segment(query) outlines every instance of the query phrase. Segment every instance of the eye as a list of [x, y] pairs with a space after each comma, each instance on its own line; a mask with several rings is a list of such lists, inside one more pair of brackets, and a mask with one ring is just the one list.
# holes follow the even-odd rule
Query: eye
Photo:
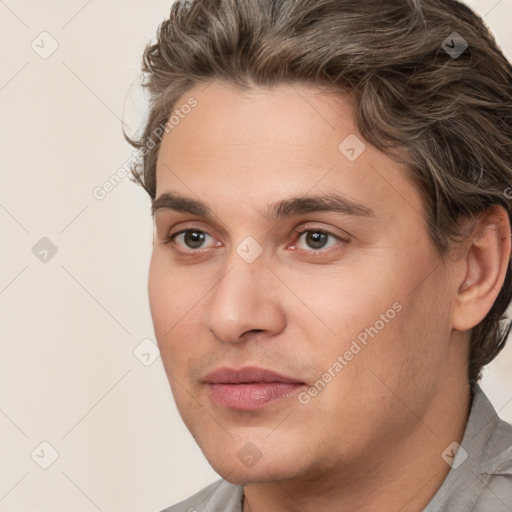
[[[331, 247], [348, 243], [349, 240], [324, 229], [309, 228], [295, 231], [298, 235], [290, 247], [290, 248], [319, 254], [323, 254], [330, 251]], [[162, 244], [172, 244], [176, 246], [176, 250], [184, 254], [197, 253], [199, 254], [207, 249], [221, 246], [223, 244], [201, 229], [188, 228], [168, 235], [166, 239], [161, 241]]]
[[343, 239], [339, 236], [324, 230], [316, 229], [305, 229], [301, 231], [297, 230], [298, 237], [292, 248], [296, 248], [302, 250], [312, 250], [315, 252], [320, 252], [333, 246], [340, 242], [347, 242], [349, 240]]
[[[196, 229], [187, 229], [170, 235], [162, 242], [166, 244], [172, 242], [186, 250], [194, 250], [204, 248], [204, 244], [209, 239], [216, 240], [204, 231]], [[219, 244], [213, 244], [209, 247], [213, 247]]]

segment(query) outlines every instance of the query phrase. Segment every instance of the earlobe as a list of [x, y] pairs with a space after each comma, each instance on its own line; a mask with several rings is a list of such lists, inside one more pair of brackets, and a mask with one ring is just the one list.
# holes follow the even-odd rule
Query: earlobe
[[453, 328], [459, 330], [467, 330], [472, 328], [483, 320], [495, 301], [504, 282], [510, 259], [511, 247], [510, 221], [506, 210], [500, 206], [492, 206], [480, 215], [473, 224], [465, 244], [465, 256], [458, 261], [456, 265], [461, 265], [462, 282], [457, 283], [456, 302], [454, 310]]

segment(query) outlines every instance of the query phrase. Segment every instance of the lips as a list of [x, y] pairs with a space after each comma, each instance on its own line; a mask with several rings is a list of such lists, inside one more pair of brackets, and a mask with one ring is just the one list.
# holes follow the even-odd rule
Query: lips
[[210, 397], [218, 405], [231, 409], [246, 410], [252, 410], [261, 408], [275, 401], [287, 398], [296, 393], [301, 387], [306, 386], [304, 382], [266, 369], [255, 367], [245, 367], [240, 370], [224, 367], [216, 370], [206, 375], [204, 381], [208, 388]]
[[223, 367], [225, 368], [220, 368], [210, 373], [204, 378], [205, 382], [212, 384], [235, 384], [258, 383], [286, 383], [305, 384], [302, 381], [284, 376], [275, 372], [261, 368], [255, 367], [245, 367], [239, 370]]

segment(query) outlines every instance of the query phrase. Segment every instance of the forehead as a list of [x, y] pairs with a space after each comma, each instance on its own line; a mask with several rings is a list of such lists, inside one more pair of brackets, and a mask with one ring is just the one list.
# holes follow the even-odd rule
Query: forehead
[[242, 206], [258, 204], [258, 210], [266, 204], [281, 200], [285, 196], [300, 196], [312, 191], [316, 193], [340, 192], [362, 203], [371, 201], [371, 208], [390, 201], [404, 208], [422, 211], [422, 201], [416, 188], [408, 179], [404, 168], [367, 143], [357, 128], [350, 96], [327, 92], [302, 84], [282, 85], [271, 88], [256, 88], [246, 91], [215, 81], [205, 85], [199, 85], [188, 91], [175, 103], [175, 111], [193, 98], [196, 105], [163, 137], [157, 161], [157, 197], [166, 192], [173, 191], [183, 196], [200, 198], [203, 202], [213, 204], [224, 201]]
[[[215, 81], [208, 84], [197, 86], [181, 96], [174, 107], [178, 110], [191, 98], [195, 99], [196, 105], [189, 113], [181, 117], [178, 124], [165, 134], [162, 143], [162, 154], [166, 147], [180, 157], [185, 157], [185, 150], [190, 151], [189, 156], [208, 158], [220, 154], [227, 159], [230, 153], [236, 154], [259, 153], [263, 156], [277, 152], [282, 159], [287, 158], [292, 161], [298, 157], [298, 153], [309, 156], [313, 161], [325, 155], [325, 149], [336, 149], [339, 136], [337, 130], [355, 133], [356, 129], [349, 99], [333, 93], [322, 92], [309, 86], [299, 85], [281, 85], [271, 88], [255, 87], [249, 90], [242, 90], [232, 85]], [[290, 146], [290, 151], [282, 152], [283, 146]], [[252, 162], [243, 162], [247, 166]]]

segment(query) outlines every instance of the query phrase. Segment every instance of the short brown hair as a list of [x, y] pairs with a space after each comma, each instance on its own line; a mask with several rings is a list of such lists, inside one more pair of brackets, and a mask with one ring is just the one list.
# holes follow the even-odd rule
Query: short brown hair
[[[156, 41], [147, 45], [143, 55], [143, 84], [151, 99], [149, 116], [141, 137], [135, 140], [125, 134], [126, 140], [141, 152], [141, 158], [131, 169], [133, 179], [145, 188], [153, 200], [156, 193], [156, 164], [162, 131], [179, 97], [194, 86], [216, 79], [244, 88], [304, 82], [338, 92], [351, 94], [355, 107], [355, 120], [362, 135], [378, 149], [397, 161], [405, 163], [425, 200], [429, 233], [440, 254], [445, 254], [458, 233], [459, 220], [473, 216], [493, 205], [502, 205], [511, 217], [510, 197], [505, 192], [512, 182], [512, 68], [481, 18], [463, 4], [454, 0], [270, 0], [177, 0], [171, 7], [170, 16], [159, 26]], [[471, 387], [480, 379], [482, 367], [493, 359], [504, 346], [511, 327], [500, 325], [512, 295], [512, 271], [509, 259], [505, 282], [487, 316], [471, 331], [468, 376]]]

